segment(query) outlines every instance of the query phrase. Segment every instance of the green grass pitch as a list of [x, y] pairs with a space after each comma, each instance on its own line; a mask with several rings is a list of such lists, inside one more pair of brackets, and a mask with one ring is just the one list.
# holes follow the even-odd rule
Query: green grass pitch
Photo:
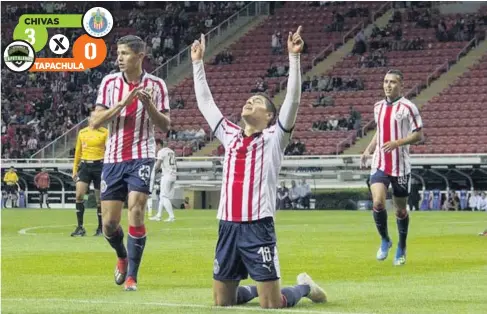
[[[219, 309], [213, 308], [211, 287], [214, 248], [217, 234], [217, 222], [214, 211], [176, 211], [176, 222], [170, 223], [147, 221], [148, 239], [141, 267], [137, 292], [125, 292], [113, 282], [115, 254], [103, 237], [92, 237], [96, 227], [95, 210], [89, 210], [84, 214], [88, 236], [81, 238], [70, 238], [76, 222], [74, 210], [2, 210], [2, 313], [237, 313], [262, 312], [256, 299], [246, 306]], [[375, 256], [379, 243], [371, 212], [321, 211], [277, 212], [276, 225], [283, 285], [295, 285], [296, 274], [305, 270], [328, 292], [328, 304], [314, 304], [304, 298], [296, 308], [276, 311], [288, 313], [487, 313], [487, 238], [476, 235], [487, 227], [487, 214], [475, 212], [412, 212], [411, 217], [407, 263], [404, 267], [393, 267], [392, 260], [397, 241], [397, 230], [393, 213], [389, 211], [389, 229], [394, 242], [392, 253], [385, 262], [377, 262]], [[126, 213], [122, 224], [126, 230]]]

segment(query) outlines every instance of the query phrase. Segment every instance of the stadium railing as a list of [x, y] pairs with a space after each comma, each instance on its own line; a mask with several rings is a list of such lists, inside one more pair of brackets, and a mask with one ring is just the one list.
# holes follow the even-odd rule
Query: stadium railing
[[64, 157], [71, 149], [75, 148], [77, 136], [78, 132], [87, 125], [88, 118], [86, 118], [80, 122], [63, 134], [39, 150], [30, 157], [31, 159], [42, 158], [49, 158]]
[[[308, 155], [306, 156], [285, 156], [282, 167], [287, 168], [316, 167], [338, 169], [355, 169], [360, 167], [360, 155]], [[487, 153], [482, 154], [415, 154], [411, 155], [411, 161], [414, 166], [441, 165], [464, 165], [487, 164]], [[74, 158], [43, 158], [41, 159], [2, 159], [2, 168], [8, 168], [11, 166], [18, 168], [32, 168], [53, 167], [61, 169], [72, 169]], [[208, 157], [199, 157], [194, 156], [190, 157], [177, 157], [178, 168], [183, 169], [202, 169], [214, 167], [215, 163], [221, 164], [223, 161], [223, 157], [218, 157], [214, 156]]]
[[[208, 32], [205, 35], [208, 53], [211, 53], [211, 48], [216, 46], [225, 40], [230, 36], [235, 33], [236, 30], [246, 25], [252, 21], [252, 17], [269, 14], [269, 4], [266, 2], [261, 2], [255, 1], [250, 3]], [[181, 69], [190, 64], [191, 57], [191, 45], [189, 45], [162, 65], [157, 68], [151, 73], [166, 80], [177, 69]]]

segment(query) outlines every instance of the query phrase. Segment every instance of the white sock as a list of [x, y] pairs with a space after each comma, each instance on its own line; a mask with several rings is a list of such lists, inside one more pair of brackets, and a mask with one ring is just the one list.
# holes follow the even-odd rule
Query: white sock
[[169, 218], [174, 218], [174, 214], [171, 201], [168, 198], [164, 197], [162, 199], [162, 203], [163, 203], [165, 208], [169, 215]]
[[147, 211], [149, 216], [153, 215], [152, 214], [153, 204], [152, 198], [150, 196], [147, 201]]
[[164, 205], [163, 200], [165, 199], [161, 197], [160, 196], [158, 204], [158, 209], [157, 214], [156, 216], [160, 218], [162, 217], [162, 213]]

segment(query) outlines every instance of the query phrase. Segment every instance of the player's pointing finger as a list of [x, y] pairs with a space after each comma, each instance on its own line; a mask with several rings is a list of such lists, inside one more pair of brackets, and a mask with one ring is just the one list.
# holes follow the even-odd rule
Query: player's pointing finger
[[300, 35], [300, 34], [302, 30], [302, 26], [300, 25], [297, 30], [296, 33], [296, 34]]
[[203, 34], [201, 34], [200, 42], [202, 46], [203, 50], [205, 47], [206, 42], [205, 38], [205, 35]]

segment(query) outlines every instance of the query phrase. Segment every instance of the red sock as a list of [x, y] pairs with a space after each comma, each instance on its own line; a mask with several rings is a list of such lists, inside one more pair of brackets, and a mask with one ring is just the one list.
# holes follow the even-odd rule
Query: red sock
[[129, 235], [135, 238], [141, 238], [145, 236], [146, 235], [146, 231], [144, 223], [143, 225], [137, 226], [129, 226], [129, 230], [128, 231]]

